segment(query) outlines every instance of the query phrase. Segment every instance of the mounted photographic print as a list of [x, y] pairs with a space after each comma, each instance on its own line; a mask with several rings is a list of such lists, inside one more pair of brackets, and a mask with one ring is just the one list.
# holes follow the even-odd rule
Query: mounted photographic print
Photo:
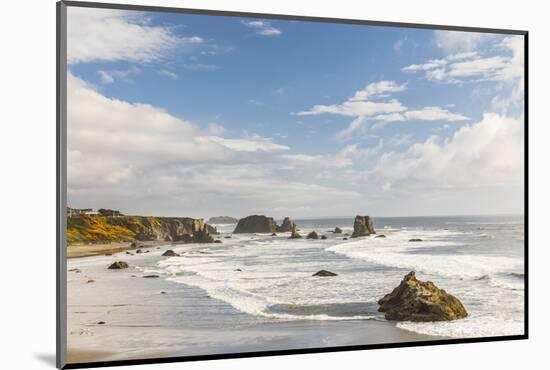
[[58, 12], [58, 366], [66, 368], [335, 351], [527, 338], [527, 237], [526, 232], [527, 32], [320, 18], [90, 3], [60, 2]]

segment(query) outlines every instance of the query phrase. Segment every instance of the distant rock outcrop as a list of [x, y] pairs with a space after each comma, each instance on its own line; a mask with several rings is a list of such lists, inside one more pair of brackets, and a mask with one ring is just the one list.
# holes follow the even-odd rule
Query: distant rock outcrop
[[303, 237], [298, 233], [296, 224], [292, 223], [291, 234], [290, 239], [299, 239]]
[[326, 270], [321, 270], [311, 276], [315, 276], [326, 277], [338, 276], [337, 274]]
[[410, 241], [408, 242], [422, 242], [423, 240], [419, 238], [413, 238], [408, 240]]
[[280, 227], [272, 217], [267, 217], [263, 215], [252, 215], [246, 217], [239, 220], [237, 225], [233, 233], [269, 233], [271, 234], [279, 232], [291, 232], [293, 223], [288, 217], [285, 217]]
[[391, 292], [378, 301], [380, 312], [385, 312], [385, 318], [388, 320], [429, 322], [430, 321], [445, 321], [454, 320], [467, 317], [468, 315], [460, 300], [437, 287], [430, 281], [423, 282], [416, 279], [414, 271], [410, 271], [404, 278], [399, 285]]
[[263, 215], [252, 215], [246, 217], [239, 220], [237, 225], [233, 233], [272, 233], [276, 232], [277, 227], [276, 223], [272, 217], [267, 217]]
[[67, 218], [67, 239], [69, 244], [82, 243], [131, 242], [130, 248], [138, 248], [136, 241], [168, 241], [190, 243], [207, 243], [214, 241], [206, 235], [217, 234], [216, 228], [205, 223], [203, 219], [197, 219], [181, 217], [156, 217], [134, 216], [103, 216], [99, 217], [86, 215], [78, 215]]
[[277, 226], [276, 229], [277, 232], [291, 232], [292, 228], [292, 223], [289, 217], [285, 217], [281, 225], [282, 226]]
[[306, 237], [308, 239], [319, 239], [319, 238], [318, 234], [314, 231], [310, 232]]
[[340, 234], [342, 233], [342, 229], [338, 227], [335, 227], [334, 232], [336, 234]]
[[375, 238], [386, 238], [386, 235], [382, 234], [375, 236]]
[[212, 224], [234, 224], [238, 222], [238, 220], [239, 219], [228, 216], [214, 216], [216, 217], [211, 217], [207, 222], [207, 223]]
[[376, 233], [374, 227], [372, 219], [368, 216], [359, 216], [359, 215], [355, 217], [354, 226], [354, 230], [352, 236], [352, 238], [364, 236], [368, 236]]
[[108, 267], [108, 269], [124, 269], [129, 267], [128, 263], [123, 261], [119, 261], [115, 262]]

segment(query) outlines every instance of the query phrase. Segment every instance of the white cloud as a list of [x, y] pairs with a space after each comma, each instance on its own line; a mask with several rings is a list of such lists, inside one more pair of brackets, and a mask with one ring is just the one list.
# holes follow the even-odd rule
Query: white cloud
[[186, 37], [180, 37], [168, 28], [159, 26], [150, 26], [145, 13], [118, 10], [69, 7], [67, 19], [68, 37], [67, 56], [70, 64], [94, 61], [118, 61], [149, 62], [161, 59], [177, 48], [192, 44], [201, 44], [204, 40], [198, 36]]
[[277, 36], [282, 34], [281, 30], [274, 27], [269, 23], [271, 22], [256, 20], [254, 21], [241, 21], [242, 24], [250, 28], [251, 28], [255, 29], [257, 34], [265, 36]]
[[107, 84], [114, 83], [114, 78], [107, 72], [102, 70], [98, 70], [97, 73], [99, 76], [103, 84]]
[[271, 36], [280, 35], [282, 32], [278, 29], [273, 27], [269, 27], [269, 28], [262, 29], [256, 32], [258, 33], [258, 34], [266, 36]]
[[309, 110], [296, 113], [298, 115], [304, 116], [309, 115], [334, 114], [348, 116], [371, 116], [384, 113], [401, 112], [407, 109], [398, 100], [393, 99], [386, 102], [356, 101], [349, 100], [339, 105], [315, 105]]
[[249, 27], [256, 28], [262, 28], [269, 27], [269, 25], [267, 22], [261, 21], [243, 21], [243, 25], [244, 24]]
[[466, 125], [457, 130], [452, 137], [439, 144], [439, 137], [433, 136], [423, 142], [412, 145], [405, 152], [388, 152], [383, 154], [370, 174], [370, 178], [375, 178], [379, 182], [394, 189], [401, 188], [413, 191], [415, 187], [422, 188], [432, 187], [453, 189], [486, 186], [523, 185], [523, 120], [491, 113], [486, 113], [481, 121], [472, 125]]
[[97, 73], [100, 79], [103, 84], [110, 84], [115, 82], [115, 80], [119, 79], [126, 82], [133, 82], [129, 77], [140, 74], [141, 70], [134, 66], [126, 70], [98, 70]]
[[[523, 38], [519, 36], [511, 36], [505, 38], [497, 44], [497, 50], [503, 51], [504, 55], [482, 56], [476, 51], [471, 51], [454, 54], [450, 54], [444, 58], [438, 59], [430, 60], [422, 64], [414, 64], [401, 68], [402, 71], [411, 73], [420, 72], [424, 72], [426, 78], [429, 80], [448, 83], [454, 83], [484, 81], [515, 81], [523, 78], [524, 63], [523, 56]], [[478, 44], [472, 41], [473, 45]]]
[[[296, 115], [306, 116], [311, 115], [333, 114], [347, 116], [356, 118], [346, 128], [337, 133], [336, 137], [341, 140], [349, 140], [355, 135], [365, 131], [369, 122], [374, 122], [373, 128], [381, 128], [385, 123], [392, 122], [419, 120], [429, 121], [440, 120], [447, 121], [468, 120], [468, 118], [460, 114], [449, 112], [448, 110], [438, 107], [430, 106], [419, 109], [411, 110], [405, 106], [398, 100], [393, 98], [389, 99], [392, 93], [406, 91], [406, 84], [398, 84], [393, 81], [380, 81], [368, 84], [364, 89], [356, 91], [355, 94], [342, 104], [330, 105], [316, 105], [308, 110], [296, 113]], [[384, 101], [370, 101], [373, 99], [379, 99], [381, 98], [387, 99]]]
[[434, 32], [436, 45], [447, 52], [462, 52], [474, 50], [481, 44], [495, 37], [494, 35], [483, 33], [459, 31], [448, 31], [438, 30]]
[[448, 110], [438, 107], [425, 107], [419, 110], [409, 110], [403, 114], [405, 120], [415, 120], [432, 121], [436, 120], [453, 121], [464, 121], [470, 119], [460, 114], [449, 112]]
[[349, 101], [365, 101], [371, 98], [378, 96], [387, 96], [388, 93], [401, 92], [406, 89], [406, 84], [402, 84], [400, 85], [393, 81], [378, 81], [380, 82], [369, 83], [364, 89], [356, 91], [353, 97], [350, 98]]
[[[329, 168], [332, 174], [351, 163], [351, 149], [325, 156], [290, 154], [290, 148], [270, 138], [253, 135], [237, 138], [221, 137], [226, 132], [221, 125], [210, 123], [205, 130], [190, 122], [173, 116], [160, 108], [146, 104], [132, 103], [103, 96], [90, 84], [68, 73], [68, 203], [76, 207], [87, 206], [96, 207], [107, 206], [121, 209], [131, 214], [142, 214], [204, 216], [230, 212], [237, 216], [260, 212], [276, 216], [287, 216], [291, 209], [306, 215], [331, 214], [337, 208], [325, 201], [329, 198], [340, 205], [355, 204], [360, 197], [357, 191], [339, 188], [324, 171]], [[324, 176], [330, 178], [325, 185], [320, 179]]]
[[[102, 181], [107, 178], [121, 180], [144, 171], [151, 166], [156, 166], [166, 162], [173, 163], [189, 163], [222, 162], [235, 160], [252, 151], [257, 153], [286, 150], [288, 147], [274, 143], [271, 139], [254, 136], [242, 139], [225, 139], [212, 134], [223, 134], [223, 127], [210, 125], [205, 132], [196, 125], [173, 116], [161, 109], [147, 104], [131, 103], [103, 96], [87, 83], [69, 73], [68, 78], [68, 151], [73, 153], [68, 164], [69, 188], [88, 186]], [[120, 173], [127, 174], [120, 178]]]
[[406, 40], [406, 38], [404, 39], [400, 39], [395, 42], [394, 41], [393, 48], [394, 52], [399, 55], [401, 52], [401, 50]]
[[171, 79], [177, 80], [179, 77], [177, 74], [171, 71], [164, 69], [162, 69], [158, 71], [158, 73], [159, 75], [167, 77]]
[[274, 143], [271, 138], [264, 138], [257, 135], [247, 136], [245, 139], [229, 139], [215, 136], [198, 138], [197, 140], [202, 143], [208, 143], [212, 142], [220, 144], [227, 148], [240, 152], [250, 152], [267, 151], [271, 152], [280, 151], [285, 151], [291, 149], [287, 146]]
[[247, 102], [249, 105], [257, 106], [264, 105], [264, 103], [256, 99], [248, 99]]

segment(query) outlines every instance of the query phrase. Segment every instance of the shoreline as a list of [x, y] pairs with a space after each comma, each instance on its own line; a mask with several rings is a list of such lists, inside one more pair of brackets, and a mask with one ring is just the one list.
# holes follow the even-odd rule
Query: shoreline
[[[157, 271], [156, 264], [161, 254], [172, 246], [164, 243], [164, 247], [152, 249], [150, 253], [125, 256], [131, 264], [130, 268], [116, 271], [105, 268], [113, 261], [120, 259], [120, 255], [105, 256], [99, 255], [86, 258], [72, 258], [69, 267], [81, 270], [69, 272], [68, 281], [67, 333], [68, 337], [67, 362], [73, 363], [206, 355], [213, 354], [231, 354], [247, 352], [330, 348], [354, 345], [361, 345], [439, 340], [444, 338], [417, 333], [396, 327], [395, 323], [382, 320], [281, 320], [256, 317], [238, 310], [222, 300], [212, 298], [204, 289], [167, 280], [165, 275]], [[162, 275], [157, 279], [145, 279], [145, 275], [154, 274]]]
[[109, 243], [87, 244], [83, 244], [67, 245], [67, 258], [70, 259], [88, 257], [106, 255], [111, 255], [130, 250], [136, 250], [142, 248], [148, 248], [161, 246], [173, 243], [172, 242], [162, 241], [142, 241], [134, 243], [140, 243], [133, 247], [131, 246], [132, 242], [117, 242]]

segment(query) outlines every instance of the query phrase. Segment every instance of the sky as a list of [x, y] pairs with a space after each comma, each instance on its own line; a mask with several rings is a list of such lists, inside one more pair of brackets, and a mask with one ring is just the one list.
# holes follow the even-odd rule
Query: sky
[[68, 113], [67, 194], [69, 206], [79, 208], [115, 208], [126, 214], [203, 217], [222, 215], [242, 217], [252, 214], [297, 218], [335, 217], [368, 214], [372, 216], [399, 216], [509, 214], [523, 214], [524, 184], [524, 79], [523, 36], [234, 17], [113, 10], [69, 7], [67, 38], [68, 77], [67, 88]]

